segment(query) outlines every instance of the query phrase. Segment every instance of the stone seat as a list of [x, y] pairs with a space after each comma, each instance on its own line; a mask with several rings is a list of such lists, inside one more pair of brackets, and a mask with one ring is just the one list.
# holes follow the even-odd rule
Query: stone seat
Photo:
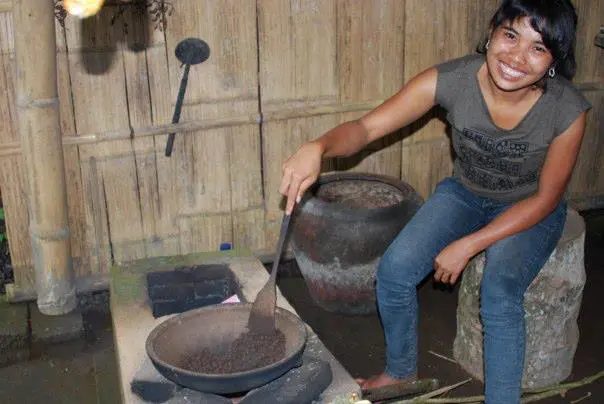
[[[524, 388], [540, 388], [561, 382], [570, 375], [574, 355], [578, 344], [579, 334], [577, 323], [586, 276], [584, 266], [584, 251], [585, 225], [583, 219], [576, 211], [569, 209], [566, 224], [561, 238], [545, 265], [526, 291], [524, 305], [525, 310], [526, 338], [525, 365], [522, 384]], [[479, 316], [479, 293], [484, 264], [484, 252], [471, 261], [463, 274], [458, 298], [457, 319], [457, 330], [454, 342], [453, 355], [462, 368], [475, 378], [483, 381], [483, 335], [481, 322]]]

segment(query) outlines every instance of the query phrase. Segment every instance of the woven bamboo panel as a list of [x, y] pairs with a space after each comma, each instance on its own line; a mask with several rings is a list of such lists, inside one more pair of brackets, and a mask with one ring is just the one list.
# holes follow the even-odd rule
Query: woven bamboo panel
[[[129, 112], [129, 124], [134, 130], [151, 127], [156, 123], [169, 123], [170, 98], [165, 95], [170, 94], [169, 77], [166, 62], [165, 39], [163, 33], [153, 29], [153, 25], [148, 14], [139, 15], [133, 8], [127, 8], [123, 22], [127, 24], [122, 48]], [[159, 173], [166, 135], [150, 137], [135, 137], [131, 143], [133, 149], [142, 235], [133, 245], [141, 248], [145, 257], [179, 254], [178, 229], [174, 219], [177, 211], [174, 199], [176, 195], [171, 187], [172, 178]]]
[[[340, 97], [340, 101], [377, 100], [384, 100], [398, 91], [404, 83], [405, 4], [399, 1], [387, 0], [368, 2], [354, 2], [339, 0], [337, 9], [338, 59], [337, 63]], [[399, 134], [394, 134], [371, 144], [364, 150], [356, 155], [346, 159], [338, 159], [335, 169], [375, 173], [400, 177], [401, 161], [401, 143]], [[341, 114], [341, 122], [361, 117], [362, 113]]]
[[[328, 112], [324, 115], [288, 119], [263, 125], [265, 192], [267, 211], [267, 241], [274, 243], [281, 213], [282, 198], [278, 192], [282, 164], [303, 142], [317, 137], [341, 122], [358, 117], [368, 110], [351, 113], [335, 113], [339, 110], [346, 111], [346, 102], [383, 100], [398, 90], [403, 83], [404, 3], [389, 0], [366, 2], [344, 1], [295, 1], [261, 0], [259, 4], [260, 73], [262, 111], [270, 116], [273, 111], [292, 111], [323, 105]], [[343, 169], [400, 175], [400, 142], [390, 142], [388, 149], [384, 143], [372, 145], [372, 150], [349, 158], [325, 163], [323, 170]]]
[[[29, 235], [29, 221], [27, 205], [27, 190], [24, 165], [20, 156], [12, 156], [0, 159], [0, 187], [2, 191], [2, 202], [5, 213], [5, 222], [11, 257], [16, 284], [33, 287], [34, 283], [34, 277], [31, 269], [31, 247]], [[10, 13], [1, 13], [0, 18], [0, 25], [3, 29], [1, 38], [2, 44], [2, 52], [0, 56], [0, 118], [3, 122], [0, 126], [0, 143], [10, 143], [19, 142], [19, 137], [17, 129], [17, 122], [15, 98], [15, 66], [12, 39], [12, 34], [7, 36], [7, 28], [12, 27], [12, 19]]]
[[604, 91], [592, 91], [584, 93], [594, 108], [588, 113], [586, 130], [578, 160], [573, 175], [569, 188], [568, 196], [572, 204], [579, 209], [585, 209], [601, 207], [604, 203], [604, 174], [602, 168], [604, 164], [604, 125], [602, 118], [604, 115]]
[[604, 15], [604, 3], [600, 0], [575, 0], [574, 3], [577, 11], [579, 22], [576, 43], [576, 57], [578, 64], [577, 72], [574, 81], [578, 83], [582, 83], [599, 82], [601, 85], [604, 81], [604, 52], [601, 48], [594, 46], [594, 39], [600, 28], [604, 23], [602, 16]]
[[[235, 211], [242, 212], [262, 205], [262, 188], [260, 158], [260, 136], [257, 124], [249, 124], [177, 135], [171, 160], [175, 160], [173, 175], [178, 187], [176, 195], [180, 203], [178, 222], [180, 226], [182, 248], [196, 246], [197, 250], [216, 250], [221, 242], [232, 242], [238, 247], [249, 248], [260, 243], [241, 235], [258, 233], [262, 234], [263, 218], [256, 215], [231, 214]], [[188, 37], [197, 37], [207, 42], [210, 47], [210, 58], [202, 64], [191, 66], [181, 120], [201, 120], [240, 116], [254, 116], [258, 114], [257, 46], [256, 37], [256, 3], [252, 0], [207, 1], [189, 0], [174, 3], [175, 11], [171, 19], [179, 23], [169, 25], [166, 35], [172, 101], [176, 97], [182, 74], [180, 63], [172, 54], [179, 41]], [[205, 237], [202, 231], [188, 231], [202, 222], [205, 226], [203, 230], [215, 236]], [[234, 228], [238, 228], [238, 236], [234, 235]]]
[[[164, 150], [167, 139], [167, 134], [133, 139], [134, 143], [140, 200], [144, 249], [146, 257], [180, 254], [180, 240], [177, 216], [179, 209], [179, 196], [176, 190], [176, 171], [173, 167], [177, 160], [164, 158]], [[135, 130], [161, 124], [168, 124], [171, 120], [174, 100], [170, 83], [169, 69], [166, 59], [174, 57], [173, 53], [167, 54], [164, 32], [153, 28], [148, 16], [141, 20], [135, 16], [129, 15], [130, 21], [137, 21], [134, 30], [128, 30], [125, 42], [128, 46], [123, 49], [126, 65], [129, 105], [134, 104], [137, 111], [135, 115], [130, 114], [131, 124]]]
[[233, 226], [231, 214], [221, 214], [213, 216], [181, 216], [179, 220], [181, 236], [181, 251], [185, 254], [200, 251], [217, 250], [221, 242], [224, 242], [224, 235], [230, 233]]
[[604, 111], [604, 51], [592, 44], [602, 22], [601, 18], [593, 18], [604, 14], [604, 2], [597, 0], [574, 1], [579, 19], [579, 28], [577, 34], [576, 56], [578, 65], [574, 82], [586, 86], [584, 93], [594, 108], [589, 112], [585, 136], [569, 189], [569, 196], [571, 203], [578, 209], [598, 208], [604, 206], [604, 176], [601, 168], [604, 163], [604, 140], [602, 136], [604, 129], [601, 122]]
[[[367, 172], [400, 178], [401, 172], [402, 143], [401, 141], [403, 132], [401, 131], [389, 135], [367, 146], [366, 148], [355, 155], [347, 158], [338, 158], [334, 163], [335, 170], [342, 170], [358, 172]], [[353, 113], [341, 114], [341, 121], [347, 121], [358, 118], [363, 114], [357, 112]]]
[[[16, 283], [33, 286], [33, 273], [26, 268], [31, 260], [31, 247], [28, 236], [29, 230], [26, 189], [24, 170], [20, 156], [0, 159], [0, 187], [2, 191], [2, 202], [5, 212], [5, 222]], [[0, 13], [1, 41], [2, 51], [0, 55], [0, 118], [3, 123], [0, 127], [0, 142], [5, 143], [19, 141], [17, 127], [14, 80], [15, 67], [14, 62], [14, 53], [10, 53], [12, 49], [12, 19], [10, 13]]]
[[[67, 195], [71, 250], [74, 267], [75, 276], [88, 274], [89, 270], [90, 255], [86, 237], [85, 208], [78, 146], [65, 146], [63, 149], [65, 168]], [[73, 100], [71, 96], [71, 84], [69, 62], [67, 50], [65, 29], [60, 24], [56, 24], [57, 58], [57, 85], [59, 101], [59, 115], [61, 131], [63, 136], [72, 136], [76, 134]], [[32, 265], [28, 259], [28, 266]]]
[[14, 77], [15, 73], [14, 54], [1, 52], [0, 57], [0, 117], [2, 120], [2, 125], [0, 125], [0, 141], [3, 143], [19, 142], [19, 137], [17, 130], [17, 124], [15, 98], [15, 84]]
[[[406, 1], [405, 50], [405, 80], [409, 80], [422, 71], [439, 63], [474, 52], [478, 44], [488, 31], [489, 18], [497, 7], [498, 0], [479, 1], [463, 0], [454, 2], [441, 0]], [[451, 153], [443, 153], [443, 145], [448, 141], [443, 116], [439, 111], [433, 111], [411, 127], [409, 138], [404, 141], [403, 149], [402, 178], [410, 183], [425, 197], [431, 193], [436, 182], [452, 173], [444, 168], [451, 168]], [[414, 147], [414, 143], [421, 143], [421, 146]], [[409, 157], [413, 161], [404, 161]], [[421, 177], [421, 184], [417, 182]], [[439, 158], [435, 161], [432, 157]]]
[[[279, 110], [295, 111], [298, 107], [333, 104], [339, 100], [336, 58], [337, 36], [336, 1], [293, 0], [289, 1], [273, 0], [260, 0], [258, 4], [259, 56], [260, 63], [261, 109], [263, 113]], [[267, 122], [263, 125], [263, 140], [265, 200], [267, 211], [267, 242], [272, 245], [276, 243], [280, 217], [282, 213], [282, 199], [278, 191], [281, 178], [281, 165], [303, 143], [314, 138], [339, 123], [339, 117], [331, 115], [322, 116]]]
[[256, 0], [226, 0], [222, 1], [206, 0], [182, 0], [174, 3], [175, 11], [169, 20], [175, 22], [169, 25], [166, 34], [171, 85], [173, 97], [175, 101], [182, 73], [179, 62], [173, 55], [177, 43], [188, 37], [197, 37], [207, 42], [210, 47], [210, 58], [201, 64], [193, 66], [190, 73], [182, 119], [209, 119], [217, 117], [257, 114], [258, 105], [257, 54], [256, 27]]
[[12, 12], [0, 12], [0, 51], [3, 53], [10, 53], [14, 52], [14, 46], [13, 25]]
[[[264, 175], [265, 203], [267, 211], [266, 218], [266, 237], [268, 245], [276, 245], [284, 202], [282, 196], [278, 191], [281, 181], [281, 167], [286, 158], [294, 153], [300, 145], [326, 131], [338, 124], [339, 120], [337, 115], [324, 115], [322, 116], [269, 122], [263, 125], [263, 151], [265, 164]], [[322, 171], [331, 171], [334, 167], [332, 161], [325, 161]]]
[[337, 1], [333, 0], [322, 1], [318, 0], [258, 0], [260, 79], [262, 95], [262, 111], [268, 111], [275, 109], [293, 108], [303, 105], [332, 103], [338, 99], [338, 84], [336, 63], [336, 9]]
[[[337, 38], [337, 1], [297, 0], [258, 0], [259, 73], [261, 110], [266, 115], [274, 111], [288, 111], [292, 113], [300, 108], [336, 104], [339, 98], [336, 58]], [[281, 165], [304, 142], [312, 139], [339, 123], [339, 116], [328, 115], [269, 121], [262, 126], [264, 173], [264, 188], [266, 211], [266, 243], [271, 246], [275, 246], [282, 212], [282, 199], [278, 191], [281, 178]]]
[[[92, 245], [89, 272], [94, 273], [107, 271], [111, 256], [118, 262], [144, 257], [140, 202], [133, 145], [130, 139], [79, 146], [83, 192], [87, 195], [85, 208], [86, 240]], [[69, 52], [69, 63], [74, 111], [75, 129], [78, 134], [97, 133], [101, 138], [108, 132], [130, 130], [127, 70], [129, 66], [122, 51], [124, 35], [120, 25], [111, 26], [111, 9], [103, 9], [96, 17], [84, 20], [68, 19], [66, 30], [66, 42]], [[138, 107], [135, 103], [132, 107], [133, 116], [137, 117]], [[106, 213], [102, 217], [98, 212]]]
[[[428, 197], [432, 192], [439, 181], [450, 174], [452, 170], [451, 153], [450, 143], [446, 137], [440, 141], [414, 142], [412, 143], [404, 140], [403, 153], [402, 177], [424, 198]], [[426, 161], [430, 162], [430, 169], [426, 170]]]
[[3, 158], [0, 162], [0, 185], [2, 188], [2, 200], [6, 216], [6, 226], [15, 281], [15, 284], [25, 288], [33, 288], [35, 284], [35, 278], [31, 264], [32, 260], [31, 257], [32, 253], [29, 235], [29, 220], [27, 206], [27, 188], [25, 180], [25, 168], [21, 158], [17, 156]]
[[405, 13], [405, 3], [397, 0], [358, 1], [338, 0], [337, 5], [337, 22], [338, 60], [336, 66], [338, 70], [339, 95], [341, 101], [358, 101], [373, 100], [387, 97], [399, 90], [403, 83], [404, 77], [404, 65], [405, 39], [404, 35]]

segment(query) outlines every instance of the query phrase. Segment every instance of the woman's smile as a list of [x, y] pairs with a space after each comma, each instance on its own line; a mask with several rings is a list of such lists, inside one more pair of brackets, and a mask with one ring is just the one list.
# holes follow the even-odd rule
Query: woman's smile
[[522, 78], [528, 75], [524, 72], [518, 69], [508, 65], [502, 62], [499, 62], [499, 67], [501, 71], [503, 76], [508, 76], [509, 79], [513, 80], [517, 80]]

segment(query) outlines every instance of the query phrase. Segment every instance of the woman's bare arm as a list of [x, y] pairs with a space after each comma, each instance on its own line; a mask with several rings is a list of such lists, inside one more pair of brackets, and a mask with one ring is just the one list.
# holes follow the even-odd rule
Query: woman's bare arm
[[413, 122], [432, 108], [435, 104], [435, 99], [437, 76], [436, 68], [430, 68], [413, 78], [396, 94], [358, 120], [350, 121], [337, 126], [320, 137], [301, 146], [299, 150], [284, 163], [280, 192], [287, 197], [286, 213], [291, 213], [296, 200], [300, 200], [301, 196], [318, 177], [320, 170], [321, 158], [328, 157], [350, 156], [358, 152], [368, 144]]

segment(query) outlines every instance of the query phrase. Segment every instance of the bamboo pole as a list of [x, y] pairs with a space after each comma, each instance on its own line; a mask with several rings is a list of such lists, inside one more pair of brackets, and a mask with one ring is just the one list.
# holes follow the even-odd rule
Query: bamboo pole
[[37, 305], [42, 313], [48, 315], [66, 314], [75, 308], [76, 302], [68, 223], [65, 174], [59, 118], [56, 61], [55, 15], [53, 2], [46, 0], [13, 0], [15, 51], [17, 70], [16, 100], [19, 131], [26, 170], [30, 224], [30, 235], [36, 281]]
[[[205, 130], [252, 124], [258, 124], [293, 119], [306, 118], [330, 114], [368, 111], [381, 104], [383, 100], [376, 101], [341, 103], [337, 104], [271, 111], [260, 114], [244, 115], [202, 120], [194, 120], [172, 124], [155, 125], [150, 127], [145, 127], [126, 129], [110, 132], [74, 134], [62, 136], [63, 145], [76, 145], [97, 144], [103, 142], [134, 139], [167, 134], [172, 132], [184, 134]], [[19, 142], [7, 142], [0, 144], [0, 157], [16, 155], [21, 153]]]

